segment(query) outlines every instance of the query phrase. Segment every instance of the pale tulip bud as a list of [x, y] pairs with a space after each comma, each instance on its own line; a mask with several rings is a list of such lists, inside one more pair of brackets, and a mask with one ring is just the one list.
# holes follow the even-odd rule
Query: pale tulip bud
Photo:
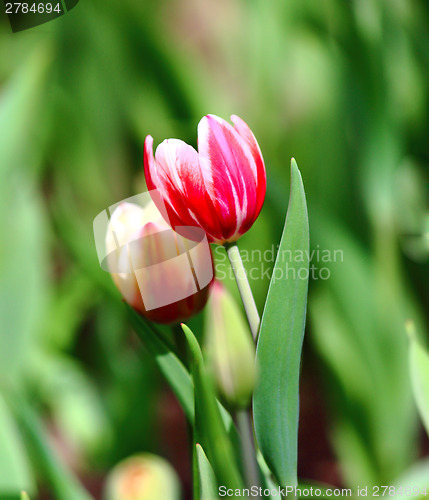
[[210, 286], [213, 279], [213, 262], [209, 246], [203, 231], [196, 235], [197, 228], [189, 228], [187, 234], [191, 237], [195, 235], [194, 240], [187, 239], [173, 231], [163, 218], [151, 200], [144, 208], [132, 203], [121, 203], [114, 211], [109, 222], [106, 237], [107, 265], [117, 287], [126, 301], [135, 309], [150, 320], [162, 323], [171, 323], [183, 321], [200, 311], [206, 303]]
[[248, 326], [242, 314], [233, 298], [220, 282], [215, 280], [206, 311], [205, 321], [206, 325], [206, 342], [208, 362], [214, 377], [221, 398], [228, 406], [236, 408], [245, 407], [249, 405], [256, 379], [255, 352], [255, 346]]
[[105, 488], [104, 500], [179, 500], [181, 496], [179, 479], [174, 469], [167, 461], [160, 457], [152, 454], [145, 453], [133, 456], [121, 462], [112, 470], [108, 476]]

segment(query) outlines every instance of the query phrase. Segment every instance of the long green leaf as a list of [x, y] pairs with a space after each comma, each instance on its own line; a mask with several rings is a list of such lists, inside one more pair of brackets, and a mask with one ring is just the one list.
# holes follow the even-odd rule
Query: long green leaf
[[190, 423], [194, 422], [194, 391], [191, 377], [187, 370], [173, 351], [172, 348], [155, 328], [152, 324], [142, 318], [133, 308], [126, 304], [127, 309], [131, 323], [136, 333], [150, 353], [154, 356], [156, 363], [172, 389], [181, 405]]
[[192, 371], [195, 390], [195, 441], [203, 446], [206, 453], [220, 484], [232, 489], [242, 488], [243, 484], [236, 461], [234, 451], [221, 414], [220, 408], [216, 399], [214, 389], [205, 369], [202, 353], [197, 340], [192, 332], [186, 325], [182, 325], [187, 341], [192, 361]]
[[215, 475], [210, 463], [203, 449], [200, 444], [196, 444], [197, 459], [198, 463], [199, 476], [200, 490], [199, 488], [200, 497], [199, 495], [200, 500], [216, 500], [219, 496], [217, 483]]
[[291, 168], [291, 185], [289, 205], [284, 229], [268, 293], [261, 324], [256, 356], [260, 371], [259, 382], [256, 388], [253, 401], [255, 428], [258, 444], [266, 462], [280, 484], [284, 486], [297, 484], [297, 438], [299, 411], [299, 376], [302, 345], [305, 325], [309, 268], [309, 234], [308, 219], [305, 195], [301, 177], [296, 162], [292, 159]]

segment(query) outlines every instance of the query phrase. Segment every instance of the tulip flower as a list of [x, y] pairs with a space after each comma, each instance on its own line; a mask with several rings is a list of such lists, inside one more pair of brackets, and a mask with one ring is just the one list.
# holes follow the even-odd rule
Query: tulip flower
[[165, 460], [158, 456], [147, 453], [132, 456], [119, 463], [108, 476], [103, 499], [108, 500], [180, 500], [180, 484], [176, 473], [172, 466]]
[[201, 310], [207, 301], [209, 288], [213, 279], [213, 263], [209, 245], [203, 231], [199, 229], [201, 238], [195, 241], [189, 240], [174, 232], [160, 214], [152, 200], [143, 208], [132, 203], [121, 203], [114, 211], [109, 222], [106, 236], [107, 266], [117, 287], [126, 301], [136, 310], [150, 320], [161, 323], [174, 323], [183, 321]]
[[239, 408], [244, 408], [249, 404], [256, 380], [255, 347], [248, 327], [238, 307], [233, 298], [220, 282], [215, 280], [206, 311], [206, 329], [205, 333], [208, 361], [221, 398], [228, 407]]
[[198, 126], [198, 152], [190, 146], [178, 139], [167, 139], [159, 145], [153, 156], [153, 140], [151, 136], [146, 136], [144, 152], [144, 166], [147, 185], [149, 190], [157, 190], [161, 196], [173, 228], [177, 226], [198, 226], [206, 232], [209, 242], [220, 244], [233, 243], [252, 226], [259, 214], [264, 201], [266, 188], [266, 176], [264, 162], [257, 142], [252, 132], [246, 123], [234, 114], [231, 118], [234, 127], [219, 117], [212, 115], [204, 116]]

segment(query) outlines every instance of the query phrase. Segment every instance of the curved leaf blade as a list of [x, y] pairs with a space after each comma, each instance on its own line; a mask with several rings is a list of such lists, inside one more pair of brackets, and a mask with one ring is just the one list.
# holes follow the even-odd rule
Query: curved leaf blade
[[198, 465], [199, 477], [200, 489], [199, 487], [200, 500], [215, 500], [219, 497], [218, 492], [218, 488], [216, 478], [214, 472], [208, 459], [201, 445], [196, 444], [197, 459]]
[[297, 485], [297, 438], [299, 411], [299, 377], [301, 353], [305, 326], [309, 268], [309, 233], [308, 218], [305, 194], [301, 176], [295, 160], [291, 161], [291, 186], [289, 204], [284, 229], [271, 280], [261, 324], [256, 357], [260, 372], [259, 381], [254, 394], [253, 405], [256, 437], [261, 451], [268, 466], [282, 486]]
[[206, 372], [200, 346], [192, 331], [186, 325], [182, 324], [182, 328], [185, 334], [189, 349], [192, 365], [192, 372], [195, 391], [195, 412], [194, 441], [202, 445], [212, 466], [219, 483], [233, 489], [243, 487], [243, 482], [236, 462], [235, 455], [220, 409], [211, 381]]

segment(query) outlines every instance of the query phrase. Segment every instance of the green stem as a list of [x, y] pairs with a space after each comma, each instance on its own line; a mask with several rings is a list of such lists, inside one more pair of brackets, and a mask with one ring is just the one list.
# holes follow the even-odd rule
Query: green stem
[[253, 486], [260, 487], [260, 481], [258, 465], [256, 459], [254, 446], [253, 442], [254, 442], [252, 422], [251, 416], [249, 410], [239, 410], [236, 414], [236, 421], [239, 431], [241, 437], [242, 453], [246, 483], [246, 484], [249, 489]]
[[[246, 271], [243, 264], [237, 243], [224, 245], [231, 264], [250, 327], [254, 341], [256, 342], [259, 330], [260, 322], [260, 318], [247, 277]], [[236, 415], [237, 424], [241, 436], [242, 454], [247, 485], [249, 488], [260, 485], [259, 469], [257, 463], [254, 443], [253, 426], [250, 410], [239, 410]]]
[[243, 264], [238, 247], [236, 243], [234, 243], [225, 245], [226, 251], [230, 261], [242, 300], [253, 337], [256, 343], [260, 322], [259, 314], [257, 309], [249, 283], [247, 277], [246, 271]]

